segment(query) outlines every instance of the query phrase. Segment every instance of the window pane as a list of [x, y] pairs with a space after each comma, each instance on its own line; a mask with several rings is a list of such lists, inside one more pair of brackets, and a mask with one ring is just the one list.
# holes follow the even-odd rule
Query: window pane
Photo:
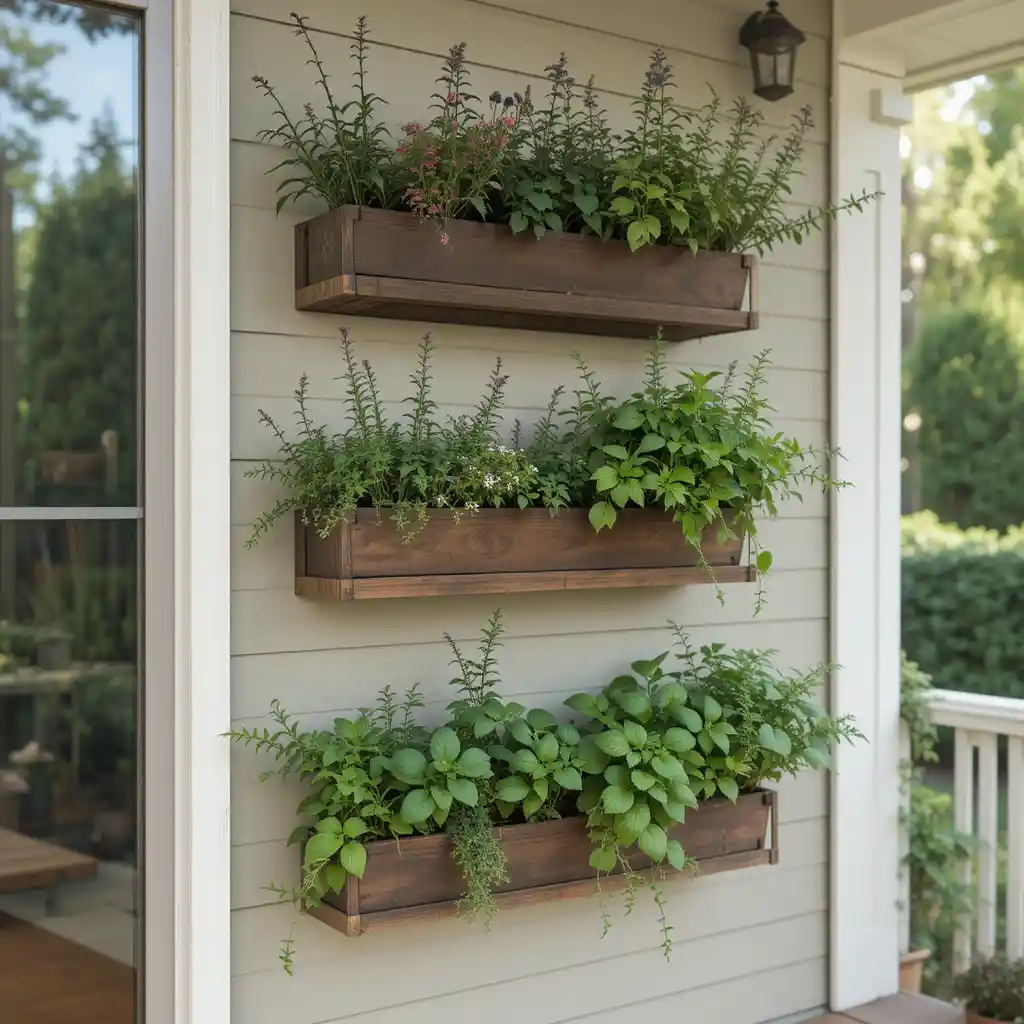
[[0, 523], [0, 1004], [3, 1020], [40, 1024], [65, 1020], [91, 1024], [132, 1024], [135, 1000], [137, 777], [137, 523], [132, 521]]
[[0, 13], [0, 43], [6, 50], [0, 76], [0, 506], [137, 505], [137, 408], [139, 47], [138, 20], [132, 15], [39, 0], [28, 0]]

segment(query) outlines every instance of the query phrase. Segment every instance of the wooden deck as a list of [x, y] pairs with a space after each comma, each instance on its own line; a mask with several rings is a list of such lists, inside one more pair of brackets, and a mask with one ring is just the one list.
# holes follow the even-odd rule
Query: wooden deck
[[807, 1024], [964, 1024], [963, 1012], [945, 1003], [923, 996], [913, 996], [902, 993], [896, 996], [871, 1003], [865, 1006], [839, 1013], [829, 1014], [812, 1020]]
[[0, 894], [39, 888], [53, 888], [63, 882], [87, 878], [97, 874], [98, 863], [95, 858], [25, 836], [7, 829], [0, 829]]

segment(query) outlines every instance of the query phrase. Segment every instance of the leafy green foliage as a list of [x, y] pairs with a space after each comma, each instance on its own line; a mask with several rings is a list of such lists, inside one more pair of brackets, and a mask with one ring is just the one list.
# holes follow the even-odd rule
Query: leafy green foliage
[[939, 688], [1024, 698], [1024, 636], [1017, 627], [1024, 612], [1024, 532], [1012, 530], [1002, 537], [979, 530], [960, 531], [950, 526], [939, 527], [934, 517], [921, 515], [904, 519], [902, 570], [902, 641], [909, 657], [930, 674]]
[[[830, 744], [859, 735], [847, 719], [833, 720], [808, 699], [821, 673], [786, 677], [772, 670], [766, 652], [739, 651], [729, 655], [720, 644], [693, 652], [680, 634], [680, 668], [664, 670], [668, 652], [632, 663], [632, 674], [616, 677], [600, 694], [579, 693], [565, 702], [583, 721], [576, 726], [543, 709], [528, 709], [498, 697], [497, 653], [503, 626], [496, 611], [482, 631], [477, 656], [468, 656], [448, 637], [457, 673], [449, 682], [458, 695], [449, 706], [450, 720], [430, 732], [416, 721], [422, 702], [415, 686], [401, 702], [390, 688], [355, 719], [337, 718], [330, 729], [303, 731], [276, 701], [270, 710], [277, 729], [240, 728], [230, 738], [275, 757], [276, 767], [263, 774], [297, 775], [311, 787], [298, 809], [303, 819], [290, 840], [303, 844], [302, 882], [297, 892], [276, 885], [272, 890], [305, 906], [314, 906], [365, 871], [372, 841], [447, 831], [466, 884], [463, 915], [489, 923], [495, 911], [494, 891], [507, 880], [507, 864], [493, 825], [585, 814], [593, 844], [591, 864], [599, 875], [623, 871], [630, 875], [624, 896], [628, 910], [645, 883], [654, 894], [666, 955], [671, 949], [671, 930], [658, 877], [644, 883], [630, 860], [642, 854], [658, 867], [682, 870], [693, 865], [672, 831], [699, 802], [719, 795], [730, 800], [786, 772], [827, 767]], [[291, 947], [282, 957], [291, 965]]]
[[953, 988], [954, 996], [965, 1003], [967, 1010], [984, 1017], [1007, 1024], [1024, 1024], [1024, 959], [1012, 960], [999, 956], [979, 960], [966, 972], [955, 979]]
[[768, 354], [757, 358], [738, 386], [734, 368], [728, 374], [685, 372], [674, 386], [665, 381], [663, 344], [658, 340], [649, 358], [643, 389], [621, 403], [603, 393], [595, 375], [580, 361], [580, 379], [570, 408], [559, 408], [566, 388], [558, 386], [527, 444], [518, 427], [510, 445], [501, 442], [500, 419], [507, 379], [499, 361], [475, 412], [438, 423], [431, 388], [431, 336], [423, 338], [417, 370], [410, 378], [414, 389], [400, 422], [389, 420], [371, 364], [357, 362], [348, 333], [341, 331], [349, 427], [337, 436], [312, 421], [307, 406], [308, 381], [303, 377], [296, 392], [298, 440], [291, 440], [265, 411], [260, 416], [277, 434], [283, 460], [265, 463], [250, 474], [283, 484], [284, 495], [253, 524], [252, 544], [284, 516], [296, 510], [324, 536], [357, 507], [386, 509], [411, 542], [432, 509], [448, 509], [456, 516], [485, 507], [587, 507], [594, 530], [613, 527], [622, 507], [659, 507], [671, 515], [711, 576], [713, 572], [702, 552], [702, 531], [714, 525], [723, 539], [744, 531], [751, 539], [755, 568], [763, 575], [774, 559], [757, 541], [757, 517], [775, 518], [780, 500], [800, 496], [805, 485], [838, 486], [828, 472], [833, 450], [811, 448], [772, 429], [766, 415], [772, 410], [761, 394]]
[[316, 195], [333, 207], [351, 203], [409, 210], [438, 224], [442, 243], [447, 243], [446, 224], [456, 217], [508, 224], [513, 232], [576, 231], [625, 240], [633, 250], [654, 243], [724, 251], [767, 250], [784, 241], [799, 242], [841, 211], [859, 210], [874, 197], [866, 192], [838, 204], [793, 213], [786, 208], [811, 122], [810, 109], [801, 110], [783, 139], [761, 136], [765, 116], [741, 97], [726, 114], [717, 95], [699, 111], [683, 110], [672, 101], [673, 71], [660, 48], [655, 50], [635, 101], [633, 126], [623, 134], [611, 133], [592, 78], [581, 88], [569, 72], [565, 54], [546, 68], [547, 96], [536, 102], [531, 92], [489, 95], [486, 114], [472, 91], [464, 42], [450, 48], [432, 97], [430, 122], [406, 124], [396, 146], [378, 119], [379, 97], [368, 89], [366, 77], [366, 18], [359, 18], [352, 50], [355, 99], [339, 104], [302, 17], [292, 16], [307, 46], [326, 107], [324, 114], [307, 105], [302, 118], [292, 119], [265, 78], [254, 81], [273, 102], [277, 126], [264, 133], [264, 140], [283, 146], [291, 155], [280, 164], [293, 173], [279, 185], [280, 204], [304, 195]]
[[935, 511], [939, 518], [965, 527], [980, 526], [1003, 530], [1023, 519], [1020, 495], [1024, 469], [1024, 350], [1019, 339], [1021, 320], [994, 311], [987, 305], [964, 304], [927, 318], [907, 361], [905, 403], [907, 410], [919, 414], [921, 425], [912, 441], [919, 463], [922, 505]]

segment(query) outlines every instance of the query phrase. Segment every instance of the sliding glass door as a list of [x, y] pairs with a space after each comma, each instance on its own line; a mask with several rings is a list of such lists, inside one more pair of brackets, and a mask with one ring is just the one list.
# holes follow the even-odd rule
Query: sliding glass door
[[142, 772], [144, 539], [143, 394], [144, 347], [142, 170], [143, 12], [36, 0], [9, 0], [0, 12], [0, 474], [0, 1018], [21, 1024], [133, 1024], [140, 1007]]

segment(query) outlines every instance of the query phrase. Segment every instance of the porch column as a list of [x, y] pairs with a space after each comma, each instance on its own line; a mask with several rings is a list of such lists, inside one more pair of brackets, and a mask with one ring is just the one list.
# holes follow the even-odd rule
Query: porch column
[[900, 472], [900, 126], [909, 119], [910, 101], [901, 95], [902, 67], [877, 49], [858, 52], [844, 37], [844, 14], [856, 7], [856, 0], [834, 0], [832, 130], [832, 189], [834, 198], [865, 190], [885, 193], [865, 214], [840, 217], [832, 237], [831, 439], [844, 453], [837, 473], [853, 485], [834, 495], [831, 513], [831, 590], [832, 658], [839, 668], [832, 685], [832, 713], [854, 715], [868, 742], [839, 750], [832, 786], [831, 829], [831, 1008], [841, 1011], [898, 991], [899, 723], [900, 569], [899, 560]]

